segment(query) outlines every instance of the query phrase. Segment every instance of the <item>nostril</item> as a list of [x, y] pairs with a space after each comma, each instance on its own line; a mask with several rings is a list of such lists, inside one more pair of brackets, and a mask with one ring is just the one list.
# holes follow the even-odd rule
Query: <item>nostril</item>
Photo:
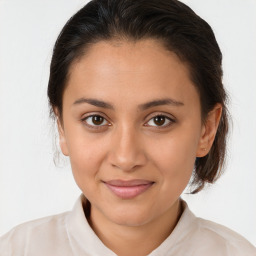
[[112, 163], [112, 166], [117, 168], [123, 171], [135, 171], [139, 166], [139, 165], [133, 162], [130, 163], [122, 161], [123, 162], [119, 161], [121, 162], [116, 163], [118, 162]]
[[112, 166], [124, 171], [135, 171], [141, 166], [145, 165], [146, 161], [146, 157], [143, 148], [143, 144], [139, 142], [138, 138], [135, 132], [130, 127], [128, 130], [127, 126], [122, 128], [118, 129], [115, 134], [113, 134], [111, 146], [111, 150], [109, 152], [108, 158], [109, 162]]

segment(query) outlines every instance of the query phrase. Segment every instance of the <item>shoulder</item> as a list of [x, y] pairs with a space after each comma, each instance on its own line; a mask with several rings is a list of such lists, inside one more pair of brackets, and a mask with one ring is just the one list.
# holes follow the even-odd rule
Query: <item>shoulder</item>
[[197, 234], [201, 239], [202, 245], [205, 244], [207, 249], [214, 249], [215, 254], [216, 256], [216, 252], [221, 253], [221, 255], [244, 256], [256, 256], [256, 248], [247, 240], [242, 236], [236, 232], [223, 225], [211, 221], [196, 217], [197, 229]]
[[[59, 214], [38, 219], [27, 222], [19, 225], [15, 227], [7, 233], [0, 238], [0, 253], [4, 252], [4, 255], [20, 255], [23, 251], [25, 256], [25, 251], [28, 245], [32, 250], [32, 247], [37, 248], [40, 243], [40, 248], [47, 248], [52, 247], [52, 243], [62, 244], [64, 241], [68, 239], [66, 234], [65, 223], [66, 218], [69, 212], [65, 212], [60, 214]], [[61, 241], [56, 241], [56, 239], [59, 240]]]
[[184, 209], [183, 213], [175, 229], [174, 232], [178, 238], [175, 240], [182, 244], [186, 244], [186, 250], [189, 250], [191, 256], [197, 255], [217, 256], [215, 255], [230, 256], [256, 256], [256, 248], [248, 241], [242, 236], [236, 232], [222, 225], [209, 220], [197, 217], [192, 213], [187, 204], [183, 199], [182, 201], [183, 209]]

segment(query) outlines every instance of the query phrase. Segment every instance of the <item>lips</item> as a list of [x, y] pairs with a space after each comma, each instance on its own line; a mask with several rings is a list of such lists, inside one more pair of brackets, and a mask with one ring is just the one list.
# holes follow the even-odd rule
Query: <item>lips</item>
[[118, 197], [122, 198], [123, 199], [131, 199], [143, 193], [149, 189], [154, 183], [154, 182], [146, 180], [143, 180], [138, 179], [134, 180], [127, 180], [129, 181], [121, 180], [112, 180], [104, 182], [104, 183], [110, 191]]

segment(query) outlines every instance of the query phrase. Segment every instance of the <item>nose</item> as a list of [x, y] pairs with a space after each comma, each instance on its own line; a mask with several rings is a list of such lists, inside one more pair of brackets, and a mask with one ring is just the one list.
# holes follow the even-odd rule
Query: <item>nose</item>
[[147, 159], [143, 146], [142, 139], [140, 132], [131, 127], [127, 127], [117, 128], [113, 133], [111, 145], [111, 149], [109, 153], [109, 160], [111, 165], [123, 171], [129, 172], [135, 170], [139, 167], [145, 166]]

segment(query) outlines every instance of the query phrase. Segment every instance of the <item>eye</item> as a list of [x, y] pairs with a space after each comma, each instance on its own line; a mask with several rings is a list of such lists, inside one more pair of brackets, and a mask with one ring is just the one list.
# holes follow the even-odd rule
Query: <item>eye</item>
[[99, 115], [90, 115], [92, 116], [88, 116], [82, 119], [83, 122], [88, 126], [97, 127], [97, 126], [99, 127], [109, 125], [109, 122], [103, 117]]
[[175, 123], [173, 122], [175, 121], [170, 118], [164, 115], [156, 115], [147, 122], [147, 126], [162, 127], [167, 127], [173, 123]]

